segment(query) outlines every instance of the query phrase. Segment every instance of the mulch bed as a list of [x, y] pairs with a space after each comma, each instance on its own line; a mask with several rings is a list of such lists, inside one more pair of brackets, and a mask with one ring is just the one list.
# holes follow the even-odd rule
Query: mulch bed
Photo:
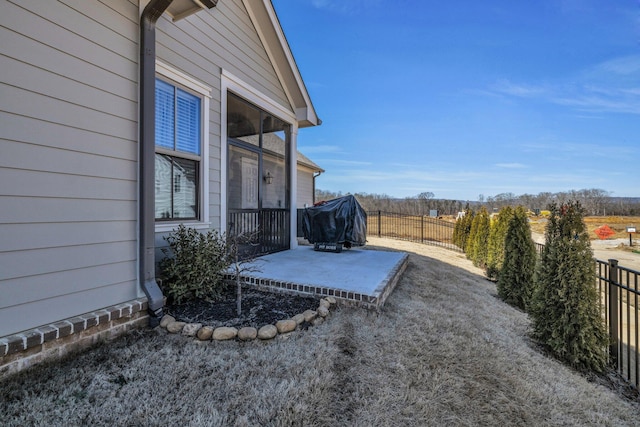
[[247, 326], [258, 328], [268, 324], [274, 324], [278, 321], [290, 318], [309, 309], [316, 310], [319, 303], [318, 298], [263, 291], [250, 287], [242, 286], [242, 305], [241, 315], [237, 314], [236, 285], [225, 287], [222, 297], [218, 300], [211, 302], [199, 299], [180, 304], [171, 304], [165, 307], [165, 312], [179, 321], [190, 323], [201, 323], [205, 325], [215, 327], [226, 326], [239, 328]]

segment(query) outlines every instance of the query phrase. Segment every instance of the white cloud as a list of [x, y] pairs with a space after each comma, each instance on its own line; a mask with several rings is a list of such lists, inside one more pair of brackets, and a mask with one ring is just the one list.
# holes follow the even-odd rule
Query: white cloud
[[581, 71], [569, 81], [563, 82], [547, 83], [514, 82], [508, 79], [502, 79], [489, 86], [485, 93], [490, 95], [526, 99], [536, 99], [559, 105], [573, 108], [582, 113], [609, 113], [640, 114], [640, 55], [628, 55], [610, 59], [591, 66]]
[[490, 92], [519, 97], [538, 97], [546, 94], [549, 91], [544, 86], [540, 86], [514, 83], [508, 80], [504, 79], [500, 80], [490, 87]]
[[515, 163], [498, 163], [494, 165], [499, 168], [512, 169], [523, 169], [528, 167], [528, 166], [521, 163], [517, 163], [513, 162]]
[[618, 75], [635, 75], [636, 80], [640, 71], [640, 55], [630, 55], [616, 58], [598, 64], [591, 69], [591, 73], [595, 74], [602, 73], [610, 73]]

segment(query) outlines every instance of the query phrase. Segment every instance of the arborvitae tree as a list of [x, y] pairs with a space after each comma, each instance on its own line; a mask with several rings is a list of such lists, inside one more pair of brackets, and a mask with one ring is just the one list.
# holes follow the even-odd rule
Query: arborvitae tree
[[576, 369], [602, 371], [606, 364], [608, 339], [599, 308], [600, 303], [594, 280], [594, 261], [588, 234], [583, 219], [583, 210], [578, 202], [570, 202], [559, 206], [553, 204], [548, 208], [551, 213], [545, 234], [545, 246], [541, 254], [530, 312], [533, 319], [533, 336], [552, 351], [557, 357]]
[[464, 243], [464, 250], [467, 258], [471, 259], [473, 252], [473, 242], [477, 233], [478, 225], [478, 220], [476, 219], [481, 212], [477, 212], [469, 220], [469, 232]]
[[512, 211], [512, 216], [508, 223], [504, 244], [504, 259], [497, 285], [498, 293], [506, 302], [524, 310], [529, 306], [533, 291], [533, 282], [537, 258], [535, 245], [533, 241], [526, 211], [523, 207], [519, 207]]
[[467, 255], [477, 267], [483, 267], [486, 265], [487, 253], [487, 243], [490, 231], [490, 221], [489, 216], [485, 208], [483, 206], [475, 216], [472, 223], [470, 236], [467, 242]]
[[464, 251], [466, 247], [466, 243], [470, 234], [471, 226], [472, 221], [475, 214], [473, 210], [467, 204], [465, 208], [465, 215], [461, 218], [456, 221], [457, 233], [454, 227], [454, 242], [458, 247]]
[[456, 219], [456, 221], [452, 237], [452, 241], [455, 246], [461, 247], [462, 236], [463, 228], [463, 223], [464, 217], [460, 217]]
[[494, 279], [498, 279], [503, 265], [505, 249], [505, 239], [509, 223], [514, 213], [513, 209], [509, 205], [501, 209], [494, 221], [491, 222], [491, 230], [489, 236], [487, 247], [487, 262], [486, 271], [487, 277]]

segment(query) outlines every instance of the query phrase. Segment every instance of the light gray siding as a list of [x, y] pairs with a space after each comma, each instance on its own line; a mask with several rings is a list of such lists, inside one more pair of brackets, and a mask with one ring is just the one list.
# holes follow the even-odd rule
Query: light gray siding
[[298, 166], [297, 173], [297, 208], [300, 209], [305, 207], [305, 203], [308, 206], [313, 206], [313, 172], [303, 167]]
[[[138, 54], [139, 6], [136, 0], [62, 0], [54, 2], [7, 0], [0, 2], [0, 214], [0, 337], [143, 296], [137, 282]], [[215, 9], [203, 11], [174, 23], [165, 15], [157, 22], [157, 59], [212, 88], [209, 119], [209, 221], [213, 228], [220, 229], [220, 213], [226, 204], [221, 198], [221, 154], [227, 143], [221, 140], [221, 72], [223, 68], [288, 109], [288, 100], [241, 0], [220, 1]], [[157, 234], [156, 241], [162, 247], [162, 234]]]
[[129, 300], [141, 296], [136, 277], [137, 119], [138, 4], [126, 1], [65, 0], [57, 2], [0, 1], [0, 68], [2, 72], [0, 87], [0, 240], [0, 337]]
[[[284, 91], [272, 65], [241, 0], [219, 1], [213, 10], [203, 11], [173, 23], [165, 14], [158, 23], [156, 56], [159, 60], [212, 88], [209, 121], [209, 221], [214, 229], [220, 229], [220, 213], [226, 202], [221, 201], [221, 150], [226, 150], [226, 141], [221, 141], [221, 69], [229, 71], [257, 90], [284, 106], [290, 108]], [[156, 239], [157, 246], [164, 246], [163, 235], [159, 234]]]

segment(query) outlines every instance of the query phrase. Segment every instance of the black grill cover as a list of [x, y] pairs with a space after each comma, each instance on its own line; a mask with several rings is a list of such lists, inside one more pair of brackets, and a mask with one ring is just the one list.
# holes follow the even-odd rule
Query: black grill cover
[[366, 241], [367, 215], [354, 196], [350, 195], [320, 203], [316, 206], [304, 209], [303, 222], [303, 230], [304, 236], [311, 244], [340, 244], [346, 247], [357, 246], [364, 246]]

